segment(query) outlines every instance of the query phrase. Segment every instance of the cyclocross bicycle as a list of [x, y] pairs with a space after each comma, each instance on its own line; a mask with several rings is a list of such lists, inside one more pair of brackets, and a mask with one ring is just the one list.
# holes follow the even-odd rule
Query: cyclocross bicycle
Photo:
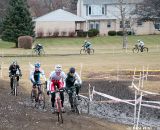
[[45, 107], [45, 101], [44, 86], [47, 84], [44, 83], [40, 84], [42, 83], [38, 83], [38, 85], [37, 83], [34, 89], [32, 89], [31, 94], [31, 99], [34, 104], [34, 105], [36, 108], [40, 108], [44, 109]]
[[72, 93], [73, 107], [73, 111], [78, 114], [80, 114], [80, 111], [78, 107], [79, 103], [78, 96], [76, 93], [76, 86], [72, 86], [70, 89]]
[[13, 80], [13, 90], [10, 92], [15, 96], [17, 96], [17, 85], [18, 87], [17, 77], [20, 75], [15, 74], [13, 76], [12, 74], [10, 78], [14, 79]]
[[93, 48], [89, 49], [90, 48], [87, 49], [83, 48], [80, 50], [80, 54], [90, 54], [88, 55], [93, 54], [94, 54], [94, 49]]
[[62, 109], [62, 105], [60, 96], [60, 92], [64, 92], [64, 90], [62, 89], [59, 90], [56, 85], [55, 87], [55, 99], [56, 111], [58, 118], [58, 122], [59, 122], [63, 123], [63, 119], [62, 112], [63, 114]]

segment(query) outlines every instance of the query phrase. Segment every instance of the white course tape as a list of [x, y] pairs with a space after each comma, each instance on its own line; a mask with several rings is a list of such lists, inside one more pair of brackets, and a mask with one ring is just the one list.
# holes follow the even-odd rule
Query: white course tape
[[160, 106], [156, 106], [147, 104], [140, 104], [143, 106], [152, 108], [159, 109], [160, 109]]
[[93, 89], [93, 94], [97, 94], [104, 97], [117, 101], [117, 102], [121, 102], [129, 104], [134, 106], [135, 104], [129, 102], [125, 100], [120, 99], [109, 95], [99, 92], [98, 92], [94, 90]]
[[138, 88], [137, 87], [134, 83], [132, 83], [133, 87], [138, 91], [142, 92], [146, 94], [153, 95], [160, 95], [159, 93], [155, 93], [147, 91], [142, 90]]

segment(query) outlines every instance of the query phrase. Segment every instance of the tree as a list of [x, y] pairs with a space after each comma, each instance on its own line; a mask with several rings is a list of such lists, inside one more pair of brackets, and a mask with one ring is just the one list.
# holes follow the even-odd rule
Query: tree
[[2, 25], [2, 40], [7, 41], [13, 42], [16, 43], [16, 47], [18, 47], [18, 37], [26, 35], [33, 36], [35, 35], [34, 30], [34, 21], [33, 23], [32, 18], [29, 11], [29, 6], [27, 4], [26, 0], [10, 0], [9, 2], [9, 6], [7, 12], [7, 14], [4, 19]]
[[117, 3], [115, 4], [115, 8], [114, 10], [116, 11], [110, 12], [113, 16], [115, 16], [119, 21], [120, 19], [120, 28], [122, 28], [123, 36], [122, 45], [123, 49], [126, 49], [128, 46], [128, 41], [127, 39], [128, 31], [132, 31], [133, 30], [132, 28], [134, 24], [136, 21], [134, 14], [133, 16], [133, 11], [134, 11], [136, 7], [137, 6], [135, 5], [140, 3], [138, 2], [142, 0], [136, 0], [132, 1], [126, 0], [117, 0]]
[[[160, 10], [159, 6], [160, 8], [160, 0], [151, 0], [153, 1], [149, 0], [142, 0], [144, 1], [140, 3], [142, 4], [137, 5], [137, 7], [134, 13], [138, 16], [139, 20], [146, 21], [151, 21], [156, 25], [157, 23], [160, 24]], [[160, 26], [159, 24], [159, 29], [160, 27]]]

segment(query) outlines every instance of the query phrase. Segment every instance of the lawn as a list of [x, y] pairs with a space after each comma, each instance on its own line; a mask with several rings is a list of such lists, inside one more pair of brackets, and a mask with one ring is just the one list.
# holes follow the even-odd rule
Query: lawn
[[[15, 59], [19, 62], [24, 72], [23, 72], [25, 76], [25, 80], [28, 80], [29, 70], [29, 63], [33, 64], [37, 61], [41, 62], [42, 65], [48, 77], [50, 72], [50, 71], [54, 69], [54, 64], [62, 64], [65, 72], [68, 72], [69, 67], [74, 66], [76, 67], [79, 73], [81, 69], [80, 66], [82, 65], [82, 80], [88, 80], [88, 75], [91, 73], [99, 73], [101, 76], [104, 73], [108, 73], [111, 71], [129, 70], [133, 70], [136, 68], [142, 70], [144, 65], [145, 69], [149, 66], [149, 70], [160, 70], [160, 42], [159, 44], [160, 39], [160, 35], [150, 35], [146, 36], [128, 36], [129, 45], [127, 50], [122, 50], [122, 37], [117, 36], [115, 37], [96, 37], [88, 39], [93, 43], [93, 47], [95, 48], [95, 55], [79, 55], [79, 51], [83, 42], [86, 38], [58, 38], [46, 39], [48, 38], [41, 39], [37, 39], [34, 43], [43, 43], [46, 54], [52, 54], [52, 55], [41, 57], [30, 57], [33, 50], [29, 49], [13, 48], [14, 44], [6, 42], [0, 41], [0, 55], [13, 55], [16, 57], [5, 57], [0, 59], [3, 63], [4, 68], [4, 74], [7, 79], [8, 74], [8, 67], [12, 60]], [[141, 53], [135, 54], [132, 52], [132, 48], [137, 40], [138, 38], [144, 41], [146, 46], [150, 48], [148, 53]], [[157, 86], [158, 82], [147, 83], [148, 89], [150, 89], [153, 85], [159, 92], [159, 87]], [[24, 55], [24, 57], [19, 57], [15, 55], [20, 54]]]
[[[116, 76], [112, 76], [112, 72], [118, 74], [122, 70], [134, 70], [135, 68], [138, 70], [146, 69], [148, 67], [149, 70], [160, 70], [160, 35], [150, 35], [146, 36], [128, 36], [128, 49], [123, 51], [122, 46], [122, 37], [99, 37], [89, 38], [89, 41], [91, 41], [95, 50], [95, 55], [79, 55], [79, 51], [85, 38], [51, 38], [37, 39], [34, 43], [42, 43], [47, 54], [52, 54], [52, 55], [37, 57], [30, 57], [32, 50], [30, 49], [13, 48], [15, 43], [4, 42], [0, 40], [0, 56], [10, 55], [14, 55], [16, 57], [0, 57], [0, 63], [3, 69], [2, 74], [4, 80], [9, 80], [8, 73], [8, 68], [12, 60], [16, 59], [20, 65], [22, 70], [23, 76], [21, 80], [21, 84], [29, 93], [31, 89], [31, 84], [29, 80], [30, 64], [34, 64], [36, 61], [40, 62], [46, 74], [47, 79], [49, 76], [50, 72], [54, 70], [54, 64], [62, 64], [63, 70], [67, 73], [70, 67], [72, 66], [76, 67], [78, 73], [82, 72], [81, 73], [81, 77], [83, 81], [90, 80], [89, 77], [90, 74], [95, 75], [100, 75], [103, 79], [103, 75], [113, 78], [112, 80], [117, 80]], [[148, 53], [140, 53], [136, 54], [132, 52], [132, 48], [138, 39], [144, 40], [146, 46], [150, 48]], [[144, 89], [156, 92], [160, 92], [160, 81], [144, 81]], [[126, 79], [119, 74], [119, 80], [128, 80], [128, 78]], [[22, 57], [18, 57], [19, 54], [25, 55]], [[132, 77], [129, 79], [132, 80]]]

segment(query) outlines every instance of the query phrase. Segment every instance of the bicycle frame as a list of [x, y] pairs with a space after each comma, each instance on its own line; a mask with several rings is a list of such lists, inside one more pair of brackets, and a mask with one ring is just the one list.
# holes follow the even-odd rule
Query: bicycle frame
[[59, 123], [61, 118], [61, 123], [63, 123], [62, 109], [61, 99], [60, 96], [60, 92], [64, 91], [63, 90], [59, 90], [56, 85], [55, 87], [56, 91], [55, 92], [55, 103], [57, 110], [58, 121]]
[[35, 107], [42, 107], [43, 110], [45, 107], [45, 96], [43, 90], [41, 88], [43, 87], [44, 83], [42, 84], [36, 84], [36, 88], [32, 88], [31, 95], [31, 100], [33, 97], [33, 93], [35, 96], [34, 98], [36, 102], [35, 104]]
[[75, 112], [75, 113], [80, 114], [80, 111], [78, 109], [78, 98], [76, 93], [76, 89], [74, 85], [73, 87], [71, 87], [72, 96], [73, 104], [73, 108]]
[[12, 83], [13, 87], [13, 90], [10, 92], [13, 93], [14, 91], [14, 95], [17, 96], [17, 79], [18, 75], [15, 74], [10, 77], [13, 78], [13, 85]]

